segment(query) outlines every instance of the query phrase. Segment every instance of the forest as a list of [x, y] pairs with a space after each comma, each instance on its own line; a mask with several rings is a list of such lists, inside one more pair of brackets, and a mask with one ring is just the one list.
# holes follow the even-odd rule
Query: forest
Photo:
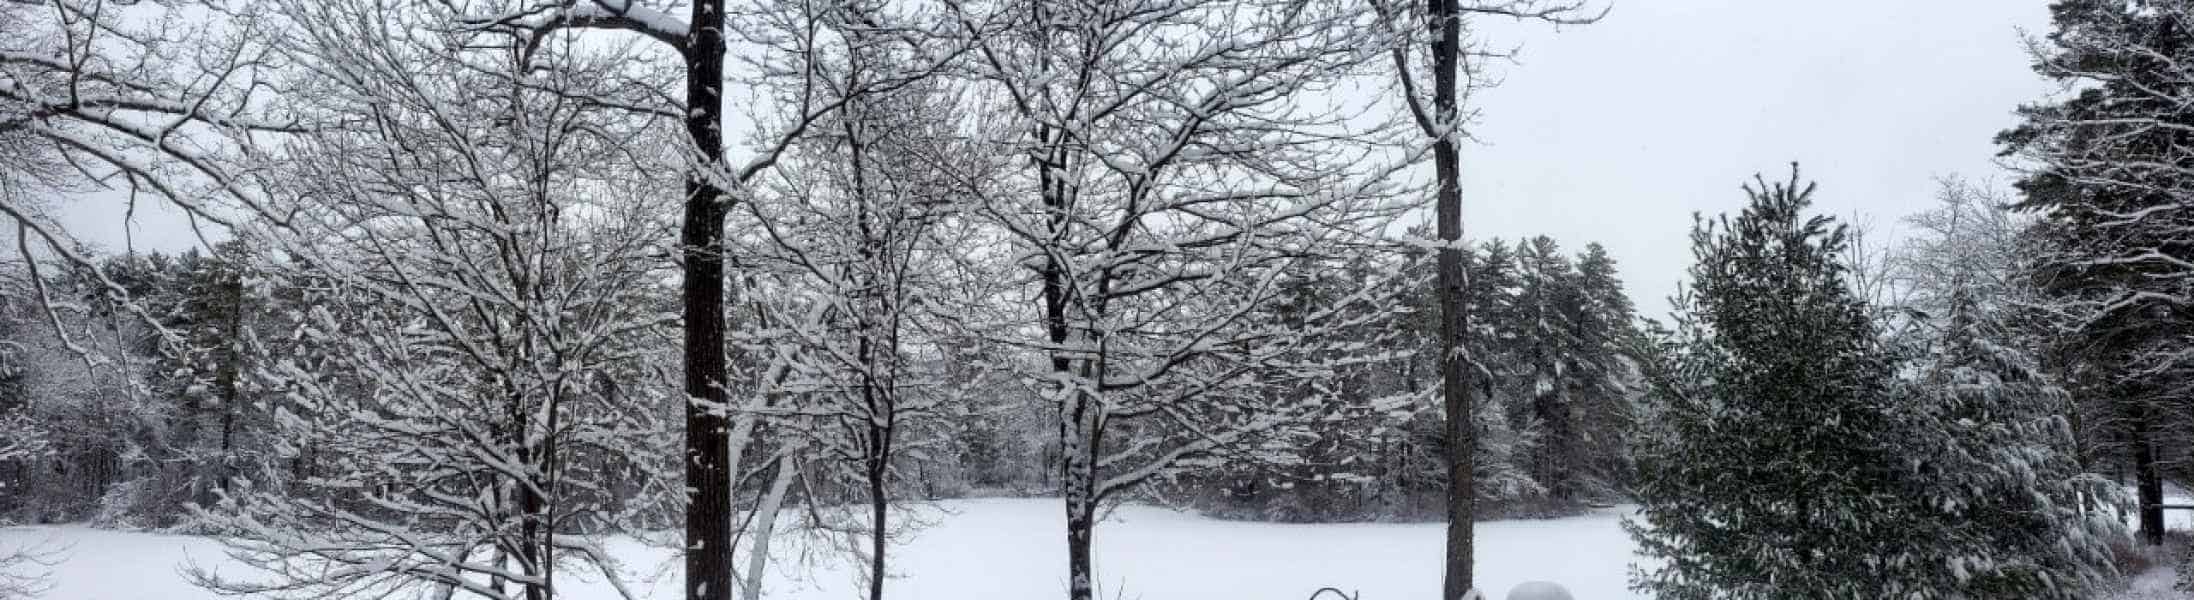
[[[1479, 95], [1520, 64], [1480, 26], [1592, 27], [1621, 7], [1563, 0], [0, 0], [0, 338], [0, 532], [143, 531], [202, 540], [220, 554], [138, 569], [176, 573], [199, 593], [256, 598], [731, 599], [817, 597], [778, 578], [838, 564], [869, 600], [904, 597], [911, 545], [981, 499], [1027, 499], [1060, 518], [1039, 535], [1064, 564], [1047, 592], [1078, 600], [1120, 595], [1100, 551], [1121, 507], [1157, 507], [1233, 524], [1431, 524], [1442, 599], [1493, 598], [1513, 576], [1478, 568], [1507, 550], [1475, 527], [1619, 514], [1625, 569], [1603, 575], [1640, 599], [2111, 598], [2149, 577], [2194, 594], [2193, 536], [2166, 526], [2194, 478], [2194, 6], [2163, 0], [2054, 0], [2051, 29], [2027, 35], [2033, 75], [2065, 91], [1993, 107], [2017, 118], [1992, 140], [2010, 180], [1942, 175], [1890, 234], [1816, 206], [1838, 186], [1779, 156], [1725, 190], [1741, 209], [1695, 216], [1684, 274], [1633, 273], [1599, 240], [1474, 234], [1461, 200]], [[0, 600], [63, 596], [67, 545], [0, 543]], [[180, 214], [182, 249], [94, 243], [73, 228], [86, 219], [127, 222], [141, 211]], [[1286, 597], [1383, 600], [1339, 579]], [[1634, 298], [1625, 280], [1682, 278], [1673, 298]]]

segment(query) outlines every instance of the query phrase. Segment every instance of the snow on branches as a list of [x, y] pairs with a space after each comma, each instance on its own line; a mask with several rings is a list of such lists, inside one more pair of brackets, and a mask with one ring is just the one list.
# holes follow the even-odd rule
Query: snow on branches
[[663, 220], [647, 203], [675, 182], [642, 177], [660, 157], [641, 154], [652, 122], [590, 101], [620, 94], [592, 72], [620, 63], [551, 45], [556, 69], [530, 72], [507, 55], [461, 56], [425, 40], [395, 35], [407, 22], [365, 2], [295, 5], [287, 14], [317, 25], [295, 29], [294, 57], [325, 71], [316, 95], [299, 107], [353, 118], [346, 126], [316, 131], [289, 147], [290, 161], [272, 188], [298, 202], [289, 228], [252, 231], [256, 266], [271, 284], [305, 299], [288, 318], [295, 342], [288, 352], [255, 362], [258, 384], [279, 392], [276, 422], [280, 454], [294, 458], [289, 471], [253, 473], [206, 511], [207, 521], [233, 533], [230, 552], [261, 570], [248, 576], [196, 572], [202, 584], [229, 592], [315, 597], [375, 594], [417, 586], [495, 598], [553, 597], [558, 576], [574, 564], [620, 582], [617, 565], [580, 531], [614, 530], [663, 517], [673, 489], [664, 417], [679, 404], [665, 395], [658, 351], [675, 321], [656, 303], [668, 263], [660, 258]]
[[1172, 473], [1212, 459], [1282, 460], [1290, 429], [1318, 413], [1318, 395], [1273, 397], [1276, 388], [1326, 375], [1348, 353], [1336, 331], [1357, 324], [1387, 286], [1373, 286], [1351, 297], [1293, 315], [1280, 310], [1289, 283], [1379, 246], [1382, 231], [1407, 205], [1386, 177], [1409, 164], [1400, 121], [1360, 115], [1319, 95], [1384, 56], [1373, 46], [1371, 8], [1353, 2], [1215, 2], [1034, 3], [989, 14], [959, 3], [948, 4], [966, 31], [1002, 22], [975, 50], [975, 89], [998, 99], [986, 135], [1028, 162], [1026, 169], [972, 185], [979, 212], [1016, 247], [1028, 304], [994, 337], [1041, 354], [1028, 368], [1029, 381], [1058, 412], [1073, 599], [1091, 597], [1089, 544], [1099, 504]]

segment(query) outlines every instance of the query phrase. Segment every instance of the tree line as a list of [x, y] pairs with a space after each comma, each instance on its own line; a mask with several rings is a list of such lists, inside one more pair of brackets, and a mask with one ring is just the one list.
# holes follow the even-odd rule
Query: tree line
[[[338, 411], [326, 405], [293, 405], [290, 375], [265, 370], [287, 358], [336, 373], [359, 368], [330, 360], [328, 342], [303, 337], [297, 320], [329, 300], [248, 272], [242, 245], [230, 241], [210, 251], [148, 252], [100, 257], [99, 268], [156, 327], [137, 321], [87, 272], [45, 273], [44, 288], [86, 309], [58, 314], [76, 343], [102, 350], [114, 368], [89, 368], [60, 345], [36, 303], [13, 303], [6, 315], [8, 415], [22, 427], [15, 443], [38, 451], [11, 455], [0, 495], [0, 514], [17, 523], [95, 522], [109, 526], [193, 530], [203, 525], [191, 506], [213, 506], [242, 479], [277, 481], [290, 490], [348, 440], [301, 439], [277, 420]], [[1597, 243], [1571, 258], [1544, 236], [1482, 243], [1468, 256], [1479, 287], [1471, 306], [1482, 316], [1472, 342], [1487, 365], [1487, 404], [1481, 408], [1477, 497], [1490, 516], [1554, 516], [1625, 500], [1633, 479], [1628, 448], [1645, 382], [1634, 353], [1641, 339], [1612, 259]], [[1447, 483], [1430, 351], [1437, 335], [1427, 267], [1417, 263], [1395, 310], [1354, 333], [1356, 342], [1395, 350], [1345, 366], [1331, 379], [1270, 391], [1264, 400], [1316, 402], [1320, 412], [1282, 449], [1184, 471], [1136, 496], [1178, 503], [1230, 518], [1304, 522], [1438, 519]], [[953, 419], [908, 419], [902, 442], [917, 450], [890, 467], [890, 496], [911, 499], [1056, 495], [1058, 444], [1044, 429], [1046, 406], [1030, 393], [995, 388], [924, 400], [920, 410]], [[601, 501], [658, 510], [632, 521], [667, 527], [660, 489], [635, 473], [663, 456], [592, 451], [623, 485], [599, 491]], [[1279, 319], [1366, 284], [1365, 268], [1342, 268], [1285, 283]], [[856, 502], [854, 483], [866, 473], [838, 473], [789, 493], [828, 505]], [[1000, 373], [923, 364], [942, 373], [934, 387], [982, 387], [1002, 384]], [[659, 394], [623, 400], [657, 412], [628, 432], [602, 431], [591, 437], [657, 431], [675, 399]], [[673, 291], [658, 284], [637, 286], [625, 301], [636, 307], [669, 305]], [[388, 410], [385, 399], [330, 417], [349, 420], [357, 409]], [[833, 429], [812, 434], [860, 438], [864, 431]], [[579, 524], [581, 531], [615, 527], [625, 520]], [[591, 415], [571, 418], [574, 427], [597, 427]], [[801, 469], [825, 469], [822, 462], [800, 457]]]

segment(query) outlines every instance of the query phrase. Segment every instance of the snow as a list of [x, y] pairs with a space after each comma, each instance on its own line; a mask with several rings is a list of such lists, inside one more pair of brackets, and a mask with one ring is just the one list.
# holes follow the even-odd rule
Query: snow
[[[2178, 578], [2176, 562], [2168, 556], [2155, 561], [2152, 567], [2142, 572], [2128, 575], [2125, 589], [2111, 596], [2111, 600], [2172, 600], [2188, 598], [2187, 594], [2174, 589]], [[2164, 510], [2166, 530], [2181, 531], [2194, 529], [2194, 511], [2179, 509]], [[2164, 504], [2194, 505], [2194, 492], [2166, 482], [2163, 499]], [[2137, 490], [2129, 485], [2124, 488], [2128, 498], [2137, 498]], [[2126, 518], [2129, 529], [2137, 526], [2130, 514]]]
[[[2163, 512], [2166, 530], [2194, 530], [2194, 510], [2180, 509], [2168, 509]], [[2167, 483], [2164, 490], [2163, 503], [2170, 505], [2194, 505], [2194, 493], [2176, 485]], [[2131, 487], [2127, 487], [2128, 498], [2137, 498], [2137, 491]]]
[[[1335, 587], [1363, 600], [1435, 597], [1439, 592], [1444, 525], [1438, 523], [1301, 525], [1221, 521], [1159, 508], [1130, 506], [1113, 511], [1095, 532], [1100, 596], [1145, 600], [1228, 598], [1302, 600], [1321, 587]], [[1064, 509], [1057, 499], [949, 500], [921, 510], [929, 526], [896, 550], [887, 594], [893, 599], [1042, 598], [1063, 596], [1065, 585]], [[1559, 583], [1581, 600], [1636, 598], [1625, 589], [1632, 544], [1617, 523], [1627, 509], [1609, 509], [1559, 520], [1486, 522], [1477, 525], [1478, 573], [1487, 598], [1504, 598], [1517, 584], [1537, 580]], [[215, 541], [198, 537], [119, 532], [64, 526], [0, 528], [0, 548], [50, 539], [68, 547], [46, 600], [213, 600], [219, 596], [190, 586], [179, 570], [188, 561], [232, 572]], [[808, 557], [802, 565], [796, 548], [781, 548], [764, 597], [776, 600], [836, 599], [860, 596], [856, 571], [842, 559]], [[668, 600], [680, 596], [680, 579], [667, 551], [626, 539], [606, 544], [635, 573], [634, 592], [643, 597]], [[579, 600], [608, 600], [618, 597], [599, 577], [578, 576], [585, 581], [559, 595]], [[808, 572], [795, 581], [778, 574]]]
[[579, 17], [621, 17], [629, 20], [644, 33], [659, 39], [680, 39], [688, 33], [689, 26], [680, 19], [662, 11], [644, 6], [633, 5], [630, 0], [594, 0], [590, 3], [573, 8], [573, 15]]
[[2173, 589], [2176, 579], [2175, 569], [2167, 565], [2160, 565], [2130, 578], [2126, 590], [2113, 596], [2111, 600], [2159, 600], [2184, 599], [2185, 595]]
[[1541, 581], [1533, 581], [1520, 584], [1511, 590], [1506, 600], [1574, 600], [1573, 596], [1564, 587], [1554, 583]]

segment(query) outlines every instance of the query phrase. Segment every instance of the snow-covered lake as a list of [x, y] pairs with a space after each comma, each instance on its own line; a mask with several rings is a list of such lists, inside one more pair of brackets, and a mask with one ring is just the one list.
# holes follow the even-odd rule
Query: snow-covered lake
[[[1443, 526], [1439, 523], [1298, 525], [1221, 521], [1163, 509], [1131, 506], [1116, 510], [1096, 533], [1101, 597], [1128, 600], [1303, 600], [1319, 588], [1329, 586], [1361, 594], [1361, 600], [1395, 600], [1438, 596]], [[934, 522], [895, 550], [889, 598], [941, 600], [1059, 597], [1064, 589], [1063, 511], [1056, 501], [1029, 499], [948, 500], [928, 509]], [[1551, 580], [1567, 585], [1579, 600], [1633, 599], [1625, 587], [1632, 545], [1619, 526], [1623, 509], [1610, 509], [1564, 520], [1481, 522], [1476, 533], [1480, 584], [1498, 599], [1513, 585], [1530, 580]], [[204, 538], [105, 531], [79, 527], [0, 528], [0, 547], [48, 539], [69, 546], [47, 600], [211, 600], [219, 596], [190, 586], [179, 570], [186, 561], [233, 570], [217, 544]], [[854, 598], [862, 594], [849, 569], [833, 558], [815, 557], [804, 567], [790, 551], [773, 568], [806, 571], [805, 577], [775, 578], [766, 598], [785, 600]], [[615, 545], [616, 552], [638, 576], [637, 590], [653, 598], [668, 599], [679, 596], [678, 571], [667, 550], [627, 543]], [[579, 600], [609, 600], [616, 596], [596, 581], [563, 594]]]

